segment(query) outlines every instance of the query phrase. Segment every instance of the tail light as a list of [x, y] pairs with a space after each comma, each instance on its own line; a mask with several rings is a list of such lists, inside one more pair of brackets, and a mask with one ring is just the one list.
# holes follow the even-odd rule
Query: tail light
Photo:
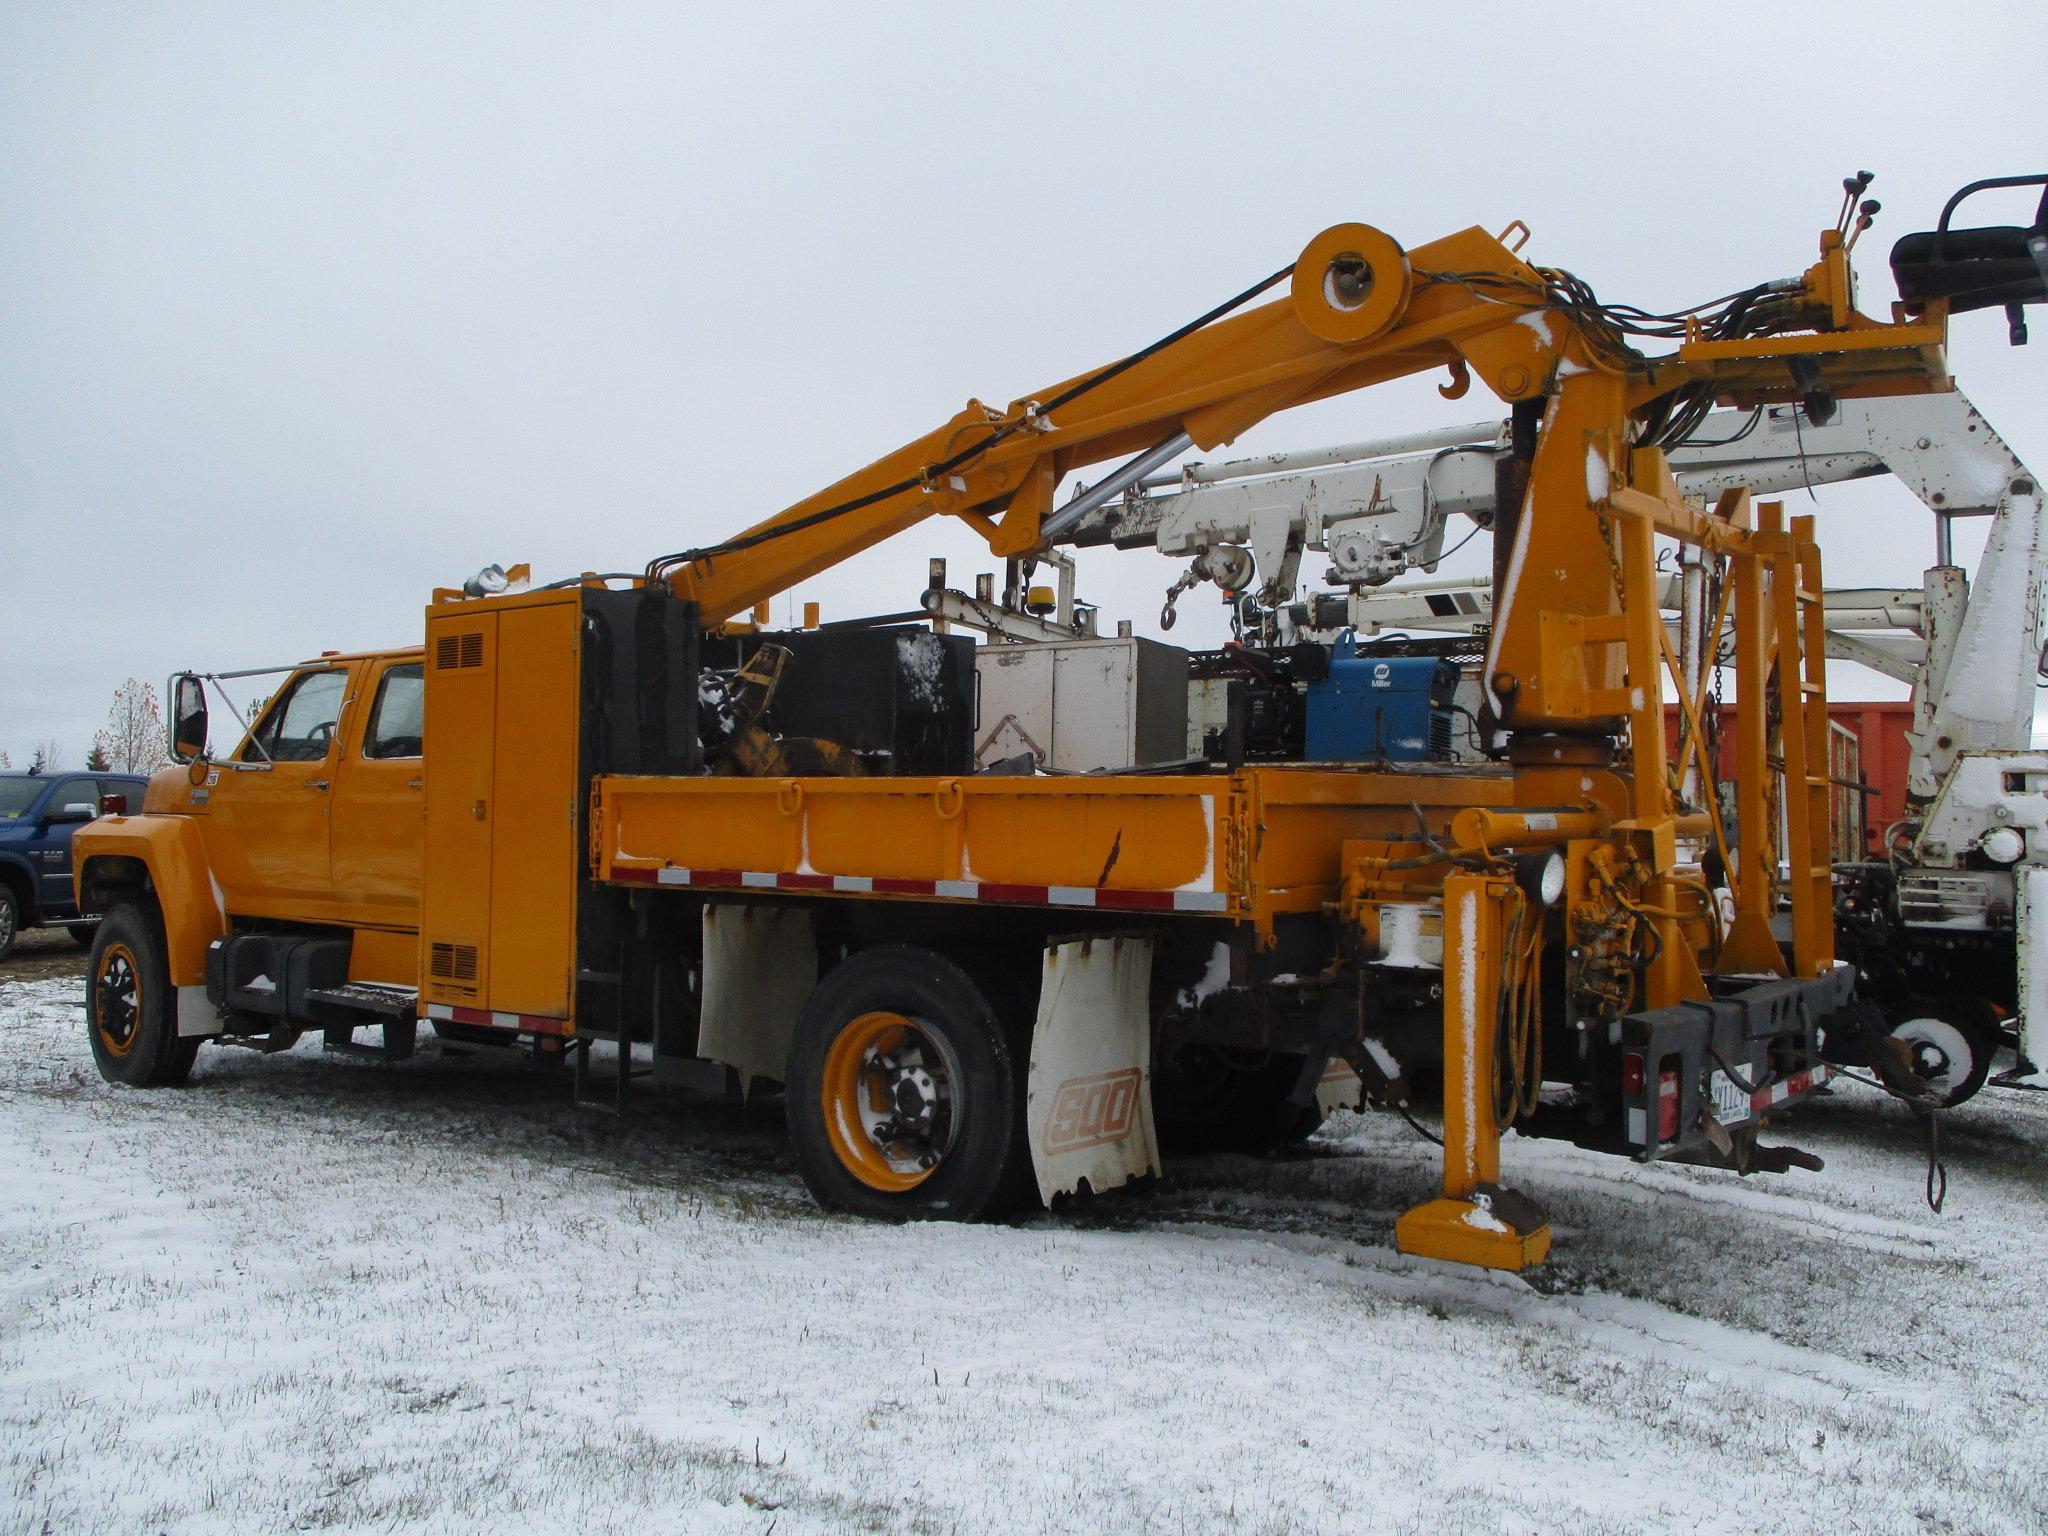
[[1621, 1089], [1625, 1098], [1636, 1099], [1642, 1097], [1645, 1081], [1645, 1066], [1643, 1056], [1637, 1052], [1627, 1052], [1621, 1057]]
[[1679, 1112], [1679, 1078], [1677, 1072], [1667, 1071], [1660, 1074], [1658, 1092], [1658, 1140], [1663, 1143], [1675, 1140], [1678, 1134]]

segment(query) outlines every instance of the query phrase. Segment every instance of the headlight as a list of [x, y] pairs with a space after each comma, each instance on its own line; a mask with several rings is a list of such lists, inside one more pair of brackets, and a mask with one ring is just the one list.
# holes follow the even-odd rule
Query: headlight
[[1979, 844], [1979, 848], [1986, 858], [1997, 865], [2006, 866], [2016, 863], [2025, 851], [2025, 837], [2018, 829], [2008, 826], [1996, 827], [1984, 835]]

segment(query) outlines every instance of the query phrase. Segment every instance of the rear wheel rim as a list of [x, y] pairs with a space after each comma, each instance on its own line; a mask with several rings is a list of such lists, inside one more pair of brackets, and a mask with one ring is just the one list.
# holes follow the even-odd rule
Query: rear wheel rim
[[113, 1056], [124, 1057], [133, 1049], [139, 1030], [142, 996], [138, 970], [133, 952], [124, 944], [114, 943], [106, 947], [95, 966], [93, 978], [94, 1025], [103, 1048]]
[[962, 1075], [948, 1040], [929, 1025], [892, 1011], [874, 1011], [855, 1017], [837, 1034], [826, 1055], [820, 1098], [828, 1143], [841, 1165], [866, 1187], [885, 1193], [905, 1193], [929, 1179], [957, 1143], [961, 1120], [958, 1090]]

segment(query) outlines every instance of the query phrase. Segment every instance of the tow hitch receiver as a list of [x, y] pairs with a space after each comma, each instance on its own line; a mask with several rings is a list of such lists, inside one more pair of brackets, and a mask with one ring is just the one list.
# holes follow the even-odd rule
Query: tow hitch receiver
[[1820, 1035], [1827, 1023], [1853, 1008], [1854, 971], [1840, 966], [1812, 979], [1780, 978], [1753, 982], [1712, 998], [1634, 1014], [1623, 1019], [1622, 1097], [1626, 1138], [1640, 1160], [1702, 1159], [1747, 1172], [1814, 1166], [1818, 1160], [1792, 1149], [1759, 1147], [1754, 1136], [1762, 1115], [1812, 1096], [1832, 1075], [1820, 1058]]

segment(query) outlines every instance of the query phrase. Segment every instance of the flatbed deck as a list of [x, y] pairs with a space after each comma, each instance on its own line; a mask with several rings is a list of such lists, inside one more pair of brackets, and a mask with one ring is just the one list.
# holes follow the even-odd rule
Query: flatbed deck
[[1507, 772], [1488, 768], [1340, 769], [1253, 765], [1233, 773], [1051, 777], [733, 778], [602, 776], [593, 785], [592, 860], [598, 880], [710, 891], [988, 903], [1219, 917], [1269, 926], [1277, 913], [1313, 911], [1337, 896], [1344, 840], [1412, 837], [1420, 809], [1436, 829], [1452, 809], [1508, 803], [1513, 783]]

